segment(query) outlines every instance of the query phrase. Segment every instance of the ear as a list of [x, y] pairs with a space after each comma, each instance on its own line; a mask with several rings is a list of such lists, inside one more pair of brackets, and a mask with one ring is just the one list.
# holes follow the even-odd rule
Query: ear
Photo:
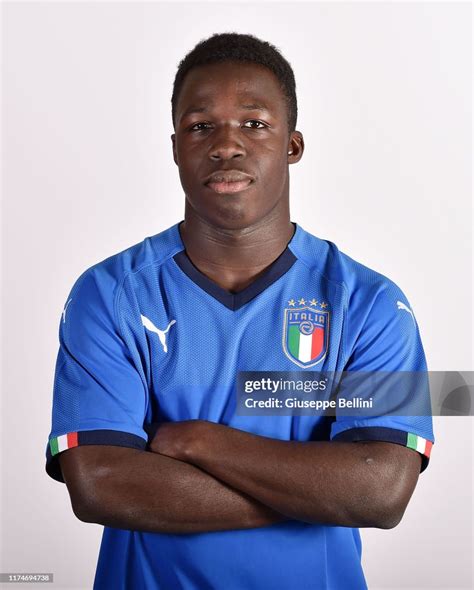
[[298, 131], [293, 131], [290, 135], [288, 146], [288, 163], [294, 163], [298, 162], [301, 158], [303, 154], [304, 150], [304, 139], [302, 133]]
[[177, 159], [176, 148], [176, 139], [175, 134], [172, 134], [171, 136], [172, 144], [173, 158], [176, 165], [178, 165]]

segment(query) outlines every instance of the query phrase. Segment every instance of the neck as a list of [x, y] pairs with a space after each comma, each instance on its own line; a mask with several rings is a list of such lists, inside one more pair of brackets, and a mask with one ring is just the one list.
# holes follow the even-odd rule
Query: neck
[[223, 288], [235, 292], [244, 288], [252, 282], [273, 262], [277, 259], [286, 248], [294, 233], [294, 225], [290, 222], [289, 215], [281, 215], [271, 216], [251, 226], [237, 229], [231, 229], [216, 227], [193, 213], [186, 211], [184, 222], [180, 226], [181, 237], [185, 246], [187, 255], [195, 266], [204, 274]]

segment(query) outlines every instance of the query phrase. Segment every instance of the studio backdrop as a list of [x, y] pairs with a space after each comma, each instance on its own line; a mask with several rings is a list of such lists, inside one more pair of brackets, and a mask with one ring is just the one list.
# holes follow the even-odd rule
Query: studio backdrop
[[[94, 577], [102, 526], [82, 523], [73, 515], [66, 487], [46, 476], [44, 454], [51, 423], [52, 388], [60, 319], [67, 294], [78, 276], [91, 265], [184, 219], [184, 196], [172, 155], [171, 91], [178, 63], [197, 42], [217, 32], [250, 33], [277, 46], [295, 71], [299, 114], [296, 128], [304, 134], [306, 150], [300, 163], [290, 166], [291, 219], [316, 236], [333, 242], [352, 258], [393, 279], [407, 295], [417, 319], [431, 371], [472, 371], [471, 82], [471, 4], [466, 2], [163, 3], [107, 2], [7, 2], [2, 4], [3, 34], [3, 211], [2, 274], [3, 340], [1, 572], [54, 572], [54, 588], [90, 588]], [[362, 529], [363, 563], [370, 589], [472, 589], [473, 417], [434, 417], [435, 443], [429, 468], [422, 475], [402, 522], [393, 530]]]

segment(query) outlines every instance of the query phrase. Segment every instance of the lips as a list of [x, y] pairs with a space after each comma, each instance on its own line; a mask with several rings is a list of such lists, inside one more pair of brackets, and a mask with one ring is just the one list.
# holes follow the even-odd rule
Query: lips
[[220, 194], [227, 193], [236, 193], [246, 189], [253, 182], [254, 178], [251, 176], [241, 171], [235, 170], [221, 170], [213, 173], [206, 179], [205, 184], [212, 190]]

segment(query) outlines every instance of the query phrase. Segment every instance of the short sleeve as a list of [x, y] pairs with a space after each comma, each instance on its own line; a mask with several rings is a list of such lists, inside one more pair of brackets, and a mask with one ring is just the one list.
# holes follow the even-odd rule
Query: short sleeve
[[93, 266], [79, 278], [68, 297], [60, 320], [59, 337], [59, 348], [55, 370], [52, 409], [52, 426], [46, 450], [46, 471], [55, 480], [64, 482], [58, 459], [60, 453], [72, 447], [83, 445], [110, 445], [146, 449], [147, 436], [144, 426], [148, 397], [146, 384], [133, 362], [132, 357], [121, 335], [115, 309], [115, 301], [120, 285], [107, 273]]
[[[365, 316], [343, 371], [383, 377], [384, 387], [380, 389], [381, 394], [387, 402], [386, 408], [396, 408], [396, 412], [384, 412], [380, 415], [360, 412], [356, 415], [337, 415], [331, 429], [331, 439], [339, 441], [379, 441], [390, 442], [411, 448], [422, 455], [421, 472], [427, 467], [434, 439], [426, 361], [417, 323], [413, 312], [403, 292], [392, 282], [386, 281], [366, 306]], [[349, 378], [348, 383], [357, 381]]]

